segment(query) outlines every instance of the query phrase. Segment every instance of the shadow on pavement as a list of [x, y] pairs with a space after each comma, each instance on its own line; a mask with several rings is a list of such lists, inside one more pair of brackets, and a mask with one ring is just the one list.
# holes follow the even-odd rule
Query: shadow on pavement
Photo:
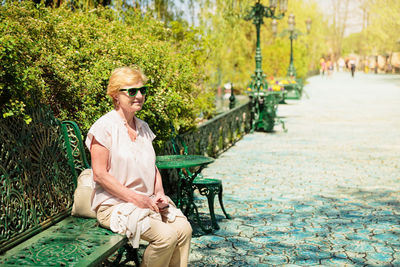
[[[302, 266], [315, 265], [349, 265], [362, 266], [368, 264], [382, 266], [392, 266], [400, 264], [400, 203], [397, 197], [399, 192], [386, 189], [368, 190], [345, 188], [339, 188], [339, 197], [318, 195], [306, 200], [272, 200], [263, 202], [259, 200], [249, 200], [244, 203], [238, 203], [239, 208], [233, 216], [232, 220], [221, 220], [223, 216], [218, 216], [221, 229], [212, 235], [202, 236], [193, 242], [192, 252], [196, 254], [190, 266], [252, 266], [260, 264], [272, 265], [293, 264]], [[240, 212], [240, 206], [246, 206], [258, 212]]]

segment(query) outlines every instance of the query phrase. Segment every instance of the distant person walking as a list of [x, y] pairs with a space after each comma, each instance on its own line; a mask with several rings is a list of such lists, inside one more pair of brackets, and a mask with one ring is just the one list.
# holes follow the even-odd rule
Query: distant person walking
[[326, 66], [328, 77], [330, 77], [331, 76], [334, 69], [334, 67], [333, 63], [329, 58], [327, 62], [326, 61]]
[[349, 62], [349, 64], [351, 72], [352, 77], [354, 78], [354, 75], [356, 67], [356, 63], [354, 59], [350, 59]]
[[344, 59], [343, 58], [339, 58], [338, 62], [337, 63], [339, 67], [339, 71], [342, 72], [344, 71], [346, 64]]
[[326, 69], [326, 63], [324, 58], [322, 57], [320, 60], [320, 73], [323, 77], [324, 76]]

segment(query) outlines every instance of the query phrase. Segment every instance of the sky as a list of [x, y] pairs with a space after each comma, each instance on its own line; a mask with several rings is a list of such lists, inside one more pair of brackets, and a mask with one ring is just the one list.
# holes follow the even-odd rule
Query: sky
[[[358, 6], [359, 4], [357, 0], [350, 0], [350, 10], [352, 11], [351, 16], [348, 21], [348, 24], [345, 32], [345, 36], [346, 36], [352, 33], [360, 32], [362, 28], [362, 14]], [[332, 9], [333, 1], [339, 1], [337, 0], [302, 0], [305, 1], [311, 1], [316, 2], [320, 5], [322, 12], [326, 12], [327, 16], [332, 16]], [[193, 23], [191, 20], [190, 11], [188, 10], [189, 0], [180, 0], [175, 2], [176, 8], [182, 10], [184, 15], [191, 25]], [[195, 12], [199, 9], [198, 5], [195, 6]], [[195, 21], [194, 24], [196, 25], [199, 21]], [[263, 1], [267, 2], [266, 0]]]
[[[350, 7], [351, 15], [348, 20], [347, 27], [345, 32], [345, 36], [346, 36], [352, 33], [360, 32], [362, 29], [362, 13], [360, 10], [359, 6], [359, 2], [356, 0], [350, 0]], [[323, 12], [325, 12], [328, 16], [332, 16], [332, 11], [333, 1], [338, 1], [336, 0], [311, 0], [317, 2], [320, 6]]]

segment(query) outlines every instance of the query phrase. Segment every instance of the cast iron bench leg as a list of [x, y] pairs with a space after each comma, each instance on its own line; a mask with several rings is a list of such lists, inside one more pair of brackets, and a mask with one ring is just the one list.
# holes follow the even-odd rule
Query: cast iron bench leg
[[138, 256], [138, 250], [137, 248], [133, 248], [130, 244], [126, 244], [124, 247], [127, 253], [126, 254], [126, 259], [121, 263], [119, 264], [123, 265], [133, 260], [135, 262], [135, 266], [139, 267], [140, 265], [139, 259]]
[[210, 214], [212, 225], [213, 228], [217, 230], [220, 229], [219, 225], [217, 224], [214, 209], [214, 201], [215, 195], [213, 191], [211, 189], [206, 196], [207, 196], [209, 208]]
[[207, 197], [210, 214], [212, 225], [213, 228], [218, 230], [220, 228], [216, 221], [215, 213], [214, 208], [214, 199], [216, 194], [218, 194], [218, 197], [221, 208], [227, 219], [230, 219], [230, 217], [226, 212], [223, 205], [222, 196], [223, 192], [222, 183], [221, 181], [216, 179], [202, 178], [204, 181], [208, 181], [203, 183], [202, 184], [201, 179], [196, 182], [195, 180], [195, 184], [194, 187], [198, 189], [200, 194]]
[[218, 193], [219, 202], [222, 210], [224, 214], [227, 219], [231, 219], [230, 215], [228, 214], [227, 213], [225, 210], [222, 199], [223, 199], [223, 188], [221, 183], [220, 189]]
[[118, 249], [118, 254], [116, 258], [112, 263], [113, 267], [115, 265], [118, 265], [120, 262], [122, 258], [123, 254], [125, 250], [125, 249], [126, 248], [122, 247]]

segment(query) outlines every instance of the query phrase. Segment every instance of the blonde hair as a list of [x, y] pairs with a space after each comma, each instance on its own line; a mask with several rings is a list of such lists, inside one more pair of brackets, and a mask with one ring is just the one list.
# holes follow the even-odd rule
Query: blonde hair
[[113, 103], [116, 108], [117, 105], [116, 100], [114, 97], [119, 91], [122, 87], [127, 85], [130, 84], [136, 84], [140, 82], [144, 84], [147, 82], [147, 78], [139, 67], [135, 66], [131, 67], [123, 67], [115, 69], [112, 73], [110, 77], [109, 82], [107, 89], [107, 95], [109, 95], [112, 99]]

